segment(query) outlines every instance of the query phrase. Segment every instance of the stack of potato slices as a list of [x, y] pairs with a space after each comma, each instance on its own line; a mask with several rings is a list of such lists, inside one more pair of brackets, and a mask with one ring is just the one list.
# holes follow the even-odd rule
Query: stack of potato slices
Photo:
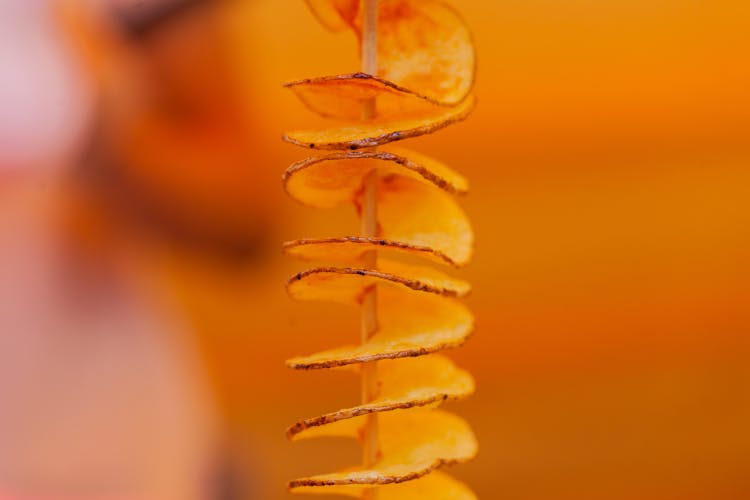
[[[307, 0], [309, 7], [324, 26], [333, 31], [352, 30], [366, 55], [369, 47], [378, 64], [375, 71], [303, 79], [286, 84], [310, 110], [339, 122], [323, 130], [299, 130], [285, 133], [284, 140], [307, 149], [329, 150], [291, 165], [282, 177], [288, 195], [311, 207], [331, 207], [350, 202], [373, 229], [353, 235], [302, 239], [284, 243], [285, 252], [300, 259], [326, 263], [325, 267], [312, 267], [289, 278], [287, 292], [297, 300], [329, 301], [362, 308], [363, 319], [372, 318], [360, 344], [335, 348], [289, 360], [288, 366], [300, 370], [348, 367], [365, 377], [361, 403], [297, 422], [286, 431], [292, 440], [340, 435], [361, 440], [368, 449], [362, 464], [342, 471], [292, 480], [289, 485], [293, 492], [326, 493], [383, 500], [418, 498], [462, 500], [476, 498], [465, 485], [436, 469], [446, 465], [468, 461], [478, 452], [474, 434], [463, 419], [436, 408], [443, 400], [464, 398], [474, 392], [474, 378], [438, 351], [461, 345], [473, 330], [473, 314], [458, 300], [470, 292], [470, 285], [430, 266], [405, 263], [404, 255], [421, 258], [433, 265], [464, 267], [472, 257], [473, 233], [468, 219], [454, 198], [468, 191], [466, 179], [438, 160], [407, 149], [392, 147], [393, 142], [428, 134], [465, 119], [474, 108], [475, 52], [470, 32], [457, 12], [442, 2], [429, 0]], [[367, 14], [374, 7], [377, 24]]]

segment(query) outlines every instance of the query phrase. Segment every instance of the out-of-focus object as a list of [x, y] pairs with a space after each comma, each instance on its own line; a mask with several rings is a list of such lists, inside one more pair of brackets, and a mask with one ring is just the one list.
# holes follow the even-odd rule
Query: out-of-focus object
[[266, 208], [270, 201], [269, 190], [264, 187], [273, 181], [255, 130], [260, 124], [247, 110], [250, 88], [240, 85], [230, 15], [231, 4], [207, 0], [163, 0], [156, 2], [115, 1], [103, 3], [60, 0], [60, 11], [96, 79], [101, 106], [90, 157], [97, 163], [97, 181], [117, 199], [122, 199], [145, 223], [189, 242], [245, 254], [258, 251], [267, 230]]
[[[116, 146], [152, 89], [139, 72], [144, 54], [134, 53], [125, 30], [118, 31], [109, 2], [23, 2], [0, 2], [0, 164], [0, 409], [0, 497], [29, 499], [175, 498], [194, 500], [230, 497], [223, 493], [234, 478], [231, 447], [225, 444], [202, 361], [192, 334], [194, 330], [164, 277], [164, 259], [141, 226], [152, 222], [161, 229], [161, 241], [168, 240], [164, 224], [123, 214], [140, 204], [133, 187], [123, 184], [130, 163]], [[189, 245], [172, 246], [182, 258]]]
[[49, 2], [42, 0], [0, 1], [0, 111], [0, 190], [4, 177], [25, 171], [45, 169], [40, 175], [48, 175], [65, 165], [80, 143], [91, 113], [92, 104], [89, 81], [85, 78], [72, 54], [71, 47], [57, 25]]

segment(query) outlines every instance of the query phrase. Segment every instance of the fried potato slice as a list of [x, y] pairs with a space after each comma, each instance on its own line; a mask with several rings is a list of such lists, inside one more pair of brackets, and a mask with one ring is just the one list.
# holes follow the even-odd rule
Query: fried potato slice
[[[377, 50], [378, 76], [443, 103], [455, 104], [463, 100], [469, 93], [473, 85], [476, 68], [476, 59], [473, 40], [468, 27], [459, 14], [450, 6], [436, 0], [379, 0]], [[362, 13], [355, 19], [355, 28], [361, 40]]]
[[336, 32], [354, 28], [353, 22], [356, 17], [359, 7], [359, 0], [305, 0], [309, 8], [321, 24], [330, 31]]
[[446, 255], [430, 247], [417, 245], [411, 243], [389, 239], [352, 236], [335, 237], [308, 239], [301, 239], [285, 242], [282, 250], [288, 255], [307, 261], [330, 262], [353, 264], [363, 263], [366, 252], [373, 250], [389, 250], [413, 254], [433, 261], [458, 267], [458, 264]]
[[379, 119], [318, 130], [302, 130], [288, 132], [283, 136], [283, 140], [302, 147], [327, 150], [348, 149], [352, 150], [383, 145], [391, 142], [410, 138], [432, 133], [464, 119], [474, 110], [476, 100], [472, 95], [457, 105], [449, 108], [433, 106], [435, 113], [414, 117], [409, 117], [391, 120], [385, 119]]
[[[431, 409], [418, 409], [410, 411], [381, 415], [379, 419], [379, 443], [382, 458], [370, 468], [355, 468], [336, 473], [320, 475], [293, 480], [289, 485], [292, 489], [305, 486], [326, 486], [356, 484], [386, 484], [399, 483], [419, 478], [445, 465], [466, 462], [476, 455], [478, 447], [476, 439], [468, 424], [460, 417], [443, 411]], [[350, 437], [359, 437], [360, 431], [350, 423], [337, 423], [329, 426], [329, 429], [321, 429], [319, 435]], [[315, 437], [316, 431], [306, 437]]]
[[474, 329], [474, 319], [467, 307], [455, 300], [436, 296], [431, 294], [404, 294], [390, 287], [382, 287], [378, 293], [378, 331], [365, 344], [345, 346], [306, 356], [293, 358], [287, 361], [287, 365], [296, 369], [311, 369], [328, 368], [385, 359], [419, 356], [458, 346], [464, 343]]
[[467, 216], [455, 200], [448, 194], [422, 182], [401, 176], [391, 175], [380, 178], [378, 186], [378, 237], [339, 237], [297, 240], [285, 243], [283, 248], [285, 253], [306, 260], [328, 262], [361, 263], [363, 254], [369, 250], [391, 250], [418, 255], [440, 263], [461, 267], [469, 262], [473, 249], [473, 232]]
[[312, 111], [324, 117], [353, 121], [361, 120], [363, 105], [370, 100], [375, 102], [374, 112], [368, 120], [392, 120], [434, 114], [437, 108], [450, 106], [436, 100], [390, 82], [364, 73], [353, 73], [304, 79], [286, 83], [285, 87], [289, 89]]
[[463, 297], [470, 292], [470, 285], [465, 281], [451, 277], [432, 268], [405, 264], [379, 258], [379, 265], [377, 270], [357, 268], [319, 267], [306, 270], [296, 274], [287, 281], [287, 291], [291, 297], [297, 300], [322, 301], [335, 302], [350, 305], [359, 305], [365, 291], [370, 287], [377, 284], [385, 284], [404, 287], [414, 290], [452, 297]]
[[440, 471], [434, 471], [424, 477], [414, 480], [401, 483], [376, 486], [363, 485], [329, 486], [325, 487], [311, 486], [302, 486], [294, 489], [293, 493], [310, 493], [347, 496], [353, 498], [362, 498], [365, 491], [373, 488], [377, 489], [377, 500], [409, 500], [418, 499], [441, 500], [477, 500], [476, 496], [467, 486], [451, 476]]
[[[476, 57], [472, 36], [466, 24], [458, 13], [450, 6], [436, 0], [379, 0], [377, 49], [378, 71], [376, 76], [444, 104], [457, 104], [469, 94], [473, 85], [476, 69]], [[307, 0], [309, 7], [324, 26], [333, 31], [341, 31], [349, 27], [354, 30], [361, 44], [362, 14], [359, 0]]]
[[[459, 399], [472, 394], [474, 390], [474, 380], [468, 372], [459, 368], [447, 357], [436, 354], [416, 358], [381, 361], [378, 366], [380, 389], [377, 397], [370, 402], [297, 422], [287, 429], [287, 435], [291, 438], [307, 429], [376, 412], [384, 412], [438, 404], [447, 399]], [[330, 430], [321, 429], [314, 432], [323, 433], [330, 432]]]
[[355, 201], [359, 193], [364, 179], [372, 170], [377, 169], [380, 176], [399, 175], [412, 178], [435, 186], [451, 194], [465, 194], [469, 187], [467, 179], [443, 163], [429, 156], [405, 148], [388, 147], [374, 151], [361, 151], [337, 152], [321, 157], [311, 157], [295, 163], [286, 170], [282, 178], [285, 189], [290, 196], [300, 202], [314, 207], [331, 208], [343, 203]]
[[381, 234], [385, 237], [429, 250], [425, 252], [456, 266], [462, 266], [468, 263], [473, 251], [474, 235], [468, 218], [453, 197], [428, 185], [405, 177], [392, 175], [381, 178], [378, 193], [378, 223]]

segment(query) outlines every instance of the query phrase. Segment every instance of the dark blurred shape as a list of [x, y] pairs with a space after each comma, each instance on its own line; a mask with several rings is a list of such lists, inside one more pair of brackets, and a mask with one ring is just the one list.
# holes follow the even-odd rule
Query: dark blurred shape
[[162, 0], [156, 1], [128, 0], [114, 2], [113, 7], [114, 14], [118, 21], [131, 36], [137, 37], [145, 35], [160, 28], [166, 23], [180, 16], [186, 10], [197, 5], [210, 3], [212, 0]]
[[271, 240], [266, 206], [270, 195], [264, 186], [269, 182], [271, 171], [258, 161], [258, 149], [253, 131], [257, 123], [243, 108], [245, 90], [237, 81], [235, 63], [227, 52], [225, 27], [219, 12], [222, 2], [183, 0], [167, 0], [155, 2], [115, 2], [101, 20], [92, 19], [82, 44], [100, 46], [103, 53], [90, 59], [101, 89], [101, 100], [96, 129], [78, 175], [79, 180], [104, 193], [110, 208], [127, 212], [133, 222], [187, 245], [216, 254], [220, 261], [253, 260], [264, 254]]
[[[13, 112], [33, 117], [42, 133], [19, 136], [40, 151], [8, 165], [21, 173], [5, 176], [5, 155], [0, 155], [0, 367], [0, 495], [101, 498], [124, 494], [139, 498], [176, 498], [195, 500], [251, 498], [248, 475], [233, 452], [216, 445], [231, 440], [219, 411], [191, 313], [182, 307], [179, 287], [203, 289], [203, 276], [228, 276], [255, 270], [269, 242], [265, 169], [257, 168], [251, 131], [253, 121], [240, 104], [244, 98], [225, 45], [223, 27], [215, 2], [116, 3], [58, 1], [64, 31], [57, 27], [46, 3], [32, 2], [0, 12], [20, 13], [10, 37], [22, 56], [28, 52], [28, 74], [0, 73], [10, 95], [23, 95]], [[71, 56], [70, 40], [78, 48], [79, 58]], [[8, 138], [0, 126], [0, 143]], [[13, 23], [5, 15], [0, 26]], [[57, 115], [68, 118], [61, 127]]]

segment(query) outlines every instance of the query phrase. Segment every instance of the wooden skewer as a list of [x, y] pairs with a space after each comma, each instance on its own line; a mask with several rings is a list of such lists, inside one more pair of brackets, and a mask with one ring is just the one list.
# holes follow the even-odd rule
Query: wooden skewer
[[[361, 50], [362, 70], [365, 74], [375, 75], [377, 71], [377, 22], [378, 0], [365, 0]], [[363, 184], [361, 215], [361, 235], [367, 237], [377, 237], [377, 189], [378, 179], [377, 170], [373, 170], [366, 177]], [[377, 289], [374, 284], [366, 293], [363, 299], [361, 317], [361, 343], [367, 342], [377, 330]], [[366, 417], [363, 439], [363, 460], [365, 468], [371, 466], [379, 459], [378, 418], [375, 412]], [[362, 402], [367, 403], [376, 397], [378, 388], [377, 362], [362, 364]], [[374, 116], [376, 103], [373, 99], [363, 103], [362, 118], [366, 120]], [[368, 251], [365, 260], [367, 268], [373, 269], [377, 268], [377, 251]], [[363, 499], [374, 500], [376, 496], [376, 489], [365, 490]]]

